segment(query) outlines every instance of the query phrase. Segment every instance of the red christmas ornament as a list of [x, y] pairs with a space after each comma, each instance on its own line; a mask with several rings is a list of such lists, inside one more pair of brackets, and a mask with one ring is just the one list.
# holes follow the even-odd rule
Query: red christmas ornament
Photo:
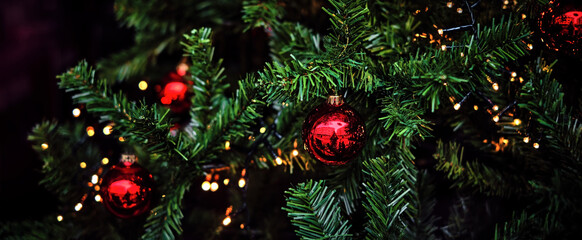
[[124, 154], [119, 164], [112, 167], [105, 175], [102, 180], [101, 194], [105, 207], [112, 213], [118, 217], [123, 218], [129, 218], [141, 215], [149, 210], [152, 197], [153, 178], [151, 174], [137, 163], [135, 155], [126, 155]]
[[189, 109], [191, 104], [189, 100], [188, 87], [186, 80], [182, 77], [184, 72], [174, 73], [176, 72], [172, 72], [165, 77], [164, 77], [163, 81], [164, 87], [159, 91], [160, 99], [161, 103], [165, 105], [169, 105], [171, 110], [177, 113], [181, 113]]
[[576, 55], [581, 52], [582, 44], [582, 1], [576, 0], [563, 0], [559, 1], [550, 1], [550, 6], [546, 11], [542, 12], [538, 20], [538, 24], [542, 42], [550, 49], [563, 53], [572, 55]]
[[325, 103], [321, 104], [308, 115], [303, 124], [302, 135], [304, 146], [311, 156], [328, 165], [342, 165], [346, 163], [357, 156], [364, 146], [365, 138], [364, 122], [356, 111], [351, 107], [343, 102], [342, 96], [330, 96]]

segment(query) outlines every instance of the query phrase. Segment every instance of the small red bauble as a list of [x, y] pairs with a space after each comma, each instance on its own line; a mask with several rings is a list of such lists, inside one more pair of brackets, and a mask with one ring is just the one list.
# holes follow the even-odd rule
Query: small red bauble
[[538, 24], [542, 42], [549, 48], [558, 52], [571, 55], [576, 55], [580, 54], [582, 47], [582, 2], [578, 0], [558, 0], [554, 1], [550, 1], [550, 6], [546, 11], [542, 12], [538, 20]]
[[363, 120], [355, 110], [344, 102], [341, 96], [330, 96], [325, 103], [321, 104], [308, 115], [303, 124], [302, 135], [304, 146], [311, 156], [328, 165], [343, 165], [358, 155], [362, 149], [365, 143], [365, 132]]
[[169, 107], [173, 112], [180, 113], [184, 112], [189, 109], [191, 104], [190, 102], [187, 81], [178, 73], [172, 72], [163, 78], [163, 88], [159, 89], [160, 100], [162, 104], [171, 106]]
[[148, 171], [135, 162], [136, 157], [133, 155], [122, 155], [122, 159], [119, 164], [112, 167], [105, 175], [102, 180], [101, 194], [105, 207], [112, 213], [118, 217], [123, 218], [129, 218], [141, 215], [149, 210], [152, 197], [152, 188], [154, 184], [152, 176]]

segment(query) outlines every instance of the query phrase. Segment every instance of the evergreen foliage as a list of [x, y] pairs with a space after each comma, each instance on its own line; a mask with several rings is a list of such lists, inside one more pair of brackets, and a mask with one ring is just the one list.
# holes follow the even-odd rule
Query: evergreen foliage
[[[318, 32], [304, 23], [290, 20], [291, 1], [266, 0], [232, 1], [120, 1], [116, 3], [116, 15], [123, 24], [136, 30], [135, 46], [99, 63], [98, 73], [84, 61], [60, 76], [59, 87], [72, 94], [72, 99], [105, 122], [115, 122], [115, 134], [136, 147], [156, 180], [161, 197], [148, 215], [137, 224], [142, 239], [176, 239], [188, 231], [184, 223], [192, 213], [185, 202], [198, 180], [222, 167], [227, 167], [230, 175], [248, 181], [247, 170], [257, 174], [280, 165], [291, 174], [316, 170], [315, 179], [304, 180], [285, 192], [286, 205], [282, 207], [300, 239], [572, 239], [579, 231], [575, 223], [582, 213], [576, 206], [581, 199], [582, 126], [579, 122], [580, 106], [570, 106], [564, 100], [564, 88], [551, 73], [556, 63], [547, 64], [544, 51], [531, 51], [532, 27], [523, 18], [546, 2], [530, 0], [515, 6], [516, 13], [493, 11], [484, 2], [454, 1], [459, 8], [470, 12], [470, 23], [460, 32], [437, 33], [447, 19], [434, 19], [452, 10], [441, 6], [432, 8], [434, 1], [330, 0], [318, 9], [329, 18], [329, 32]], [[337, 167], [318, 166], [300, 146], [301, 121], [321, 99], [331, 94], [344, 95], [348, 103], [365, 116], [367, 145], [359, 156], [346, 165]], [[99, 148], [84, 135], [84, 126], [45, 121], [33, 129], [28, 139], [44, 161], [42, 185], [57, 195], [61, 203], [72, 206], [88, 191], [80, 185], [92, 172], [77, 169], [80, 158], [89, 166], [99, 166]], [[179, 120], [161, 105], [131, 100], [121, 91], [113, 90], [112, 82], [128, 81], [155, 68], [158, 57], [181, 48], [190, 66], [186, 78], [193, 93], [188, 123], [178, 132], [169, 129]], [[238, 31], [264, 30], [269, 41], [271, 60], [254, 73], [247, 73], [234, 82], [225, 76], [227, 65], [215, 56], [213, 27], [219, 28], [234, 18], [241, 22]], [[10, 239], [23, 231], [25, 239], [60, 238], [65, 229], [80, 226], [93, 218], [104, 220], [99, 226], [108, 231], [96, 237], [121, 239], [120, 228], [95, 204], [86, 207], [91, 214], [70, 217], [81, 221], [67, 220], [66, 225], [48, 221], [13, 223], [0, 227], [0, 237]], [[240, 229], [246, 239], [265, 232], [251, 229], [247, 186], [242, 186], [242, 196], [233, 200], [240, 209], [226, 215], [248, 214]], [[500, 214], [488, 208], [494, 199], [511, 209]], [[494, 222], [481, 225], [475, 212], [481, 213]], [[83, 238], [93, 231], [79, 231], [70, 238]], [[476, 202], [484, 198], [486, 211]], [[38, 226], [55, 227], [49, 233]], [[453, 192], [451, 199], [438, 195]], [[475, 17], [480, 10], [486, 17]], [[434, 17], [422, 12], [434, 11]], [[467, 108], [474, 104], [474, 114]], [[435, 149], [425, 150], [426, 143]], [[224, 147], [227, 140], [232, 149]]]

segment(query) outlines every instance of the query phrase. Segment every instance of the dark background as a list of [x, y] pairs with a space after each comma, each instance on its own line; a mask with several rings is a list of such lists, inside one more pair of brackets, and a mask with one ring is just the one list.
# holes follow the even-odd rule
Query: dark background
[[115, 19], [112, 0], [89, 0], [85, 1], [63, 0], [0, 0], [0, 220], [18, 220], [39, 217], [55, 211], [56, 207], [56, 198], [38, 184], [41, 174], [42, 163], [26, 139], [33, 126], [43, 120], [62, 119], [69, 118], [73, 106], [68, 96], [58, 88], [55, 76], [76, 65], [79, 60], [86, 59], [92, 65], [101, 59], [132, 44], [133, 31], [119, 26]]

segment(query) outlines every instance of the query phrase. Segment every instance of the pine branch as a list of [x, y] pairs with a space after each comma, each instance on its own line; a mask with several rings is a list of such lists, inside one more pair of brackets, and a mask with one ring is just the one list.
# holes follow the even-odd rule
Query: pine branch
[[183, 214], [181, 210], [181, 204], [185, 193], [189, 188], [192, 180], [191, 177], [186, 180], [174, 186], [170, 193], [166, 194], [159, 205], [151, 210], [151, 214], [147, 217], [147, 223], [144, 225], [145, 233], [141, 238], [145, 240], [156, 240], [160, 239], [169, 240], [175, 239], [174, 235], [178, 235], [182, 234], [181, 221]]
[[454, 180], [453, 186], [460, 188], [476, 189], [480, 192], [490, 196], [513, 196], [519, 194], [525, 194], [529, 191], [531, 187], [527, 179], [523, 176], [504, 169], [498, 169], [492, 168], [478, 161], [471, 162], [463, 160], [463, 148], [459, 144], [453, 143], [445, 144], [440, 141], [438, 141], [437, 152], [433, 155], [437, 161], [436, 169], [445, 173], [449, 179]]
[[288, 196], [286, 198], [287, 206], [282, 209], [287, 211], [289, 216], [292, 220], [293, 225], [299, 228], [295, 231], [301, 239], [351, 239], [352, 235], [348, 232], [351, 226], [341, 216], [338, 202], [335, 196], [335, 190], [328, 190], [323, 181], [314, 182], [312, 179], [304, 183], [300, 183], [297, 187], [292, 188], [285, 192]]

